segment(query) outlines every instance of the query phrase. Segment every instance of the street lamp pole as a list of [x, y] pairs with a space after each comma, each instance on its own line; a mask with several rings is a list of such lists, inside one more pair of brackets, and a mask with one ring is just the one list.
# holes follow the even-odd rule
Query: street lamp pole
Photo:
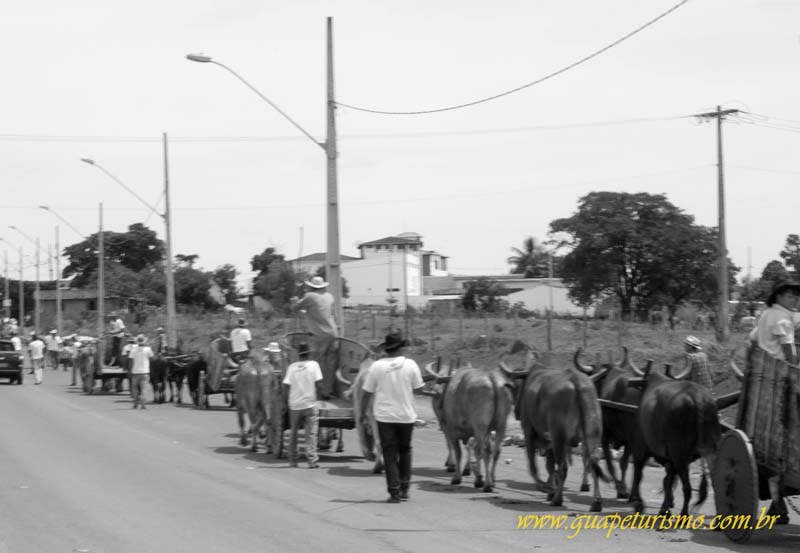
[[55, 284], [56, 288], [56, 328], [60, 337], [62, 330], [62, 296], [60, 280], [61, 280], [60, 259], [60, 239], [59, 226], [55, 225], [55, 247], [56, 253], [55, 260], [56, 268], [55, 266], [56, 274]]
[[172, 248], [170, 214], [170, 204], [167, 151], [167, 134], [163, 132], [164, 168], [165, 179], [164, 183], [165, 205], [165, 213], [160, 213], [150, 204], [110, 172], [91, 158], [80, 158], [83, 162], [98, 168], [136, 198], [149, 209], [164, 220], [165, 225], [166, 257], [164, 265], [166, 288], [167, 319], [166, 323], [167, 333], [167, 346], [174, 349], [177, 345], [176, 312], [174, 281], [172, 258]]
[[[35, 294], [34, 317], [34, 325], [36, 332], [41, 332], [40, 325], [40, 244], [38, 236], [35, 240], [15, 226], [12, 225], [8, 227], [16, 231], [25, 238], [35, 244], [36, 250], [35, 258], [36, 272]], [[22, 259], [20, 259], [20, 263], [22, 264]]]
[[231, 73], [285, 118], [303, 134], [325, 151], [327, 162], [326, 168], [327, 180], [326, 198], [327, 234], [326, 274], [335, 303], [335, 316], [340, 327], [340, 335], [344, 337], [344, 324], [342, 294], [339, 237], [337, 163], [338, 154], [335, 115], [333, 60], [333, 26], [332, 17], [327, 17], [327, 93], [326, 104], [327, 136], [325, 142], [319, 142], [310, 134], [264, 95], [231, 68], [205, 55], [197, 54], [189, 54], [185, 57], [192, 61], [202, 63], [212, 63], [221, 67]]

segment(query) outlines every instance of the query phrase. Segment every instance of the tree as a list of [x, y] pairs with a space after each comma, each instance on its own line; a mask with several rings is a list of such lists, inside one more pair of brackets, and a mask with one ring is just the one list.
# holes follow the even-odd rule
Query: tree
[[780, 261], [776, 260], [771, 260], [765, 267], [762, 272], [760, 279], [750, 285], [750, 294], [754, 300], [761, 301], [765, 301], [776, 283], [789, 278], [789, 272], [785, 265]]
[[190, 266], [181, 266], [174, 270], [175, 294], [176, 303], [186, 305], [190, 305], [202, 307], [209, 307], [214, 304], [209, 295], [211, 283], [209, 274], [203, 271], [194, 268]]
[[[665, 196], [640, 193], [593, 192], [579, 199], [577, 214], [551, 222], [551, 233], [565, 233], [568, 237], [560, 242], [559, 246], [569, 246], [572, 250], [563, 258], [562, 277], [570, 287], [570, 296], [580, 304], [586, 305], [604, 296], [617, 296], [624, 313], [629, 313], [634, 303], [640, 310], [664, 304], [674, 307], [689, 298], [713, 301], [717, 288], [714, 268], [717, 258], [716, 230], [694, 225], [694, 218], [667, 201]], [[729, 262], [729, 281], [740, 269]]]
[[178, 266], [192, 268], [194, 264], [199, 257], [199, 255], [195, 254], [190, 254], [188, 255], [182, 254], [175, 255], [175, 260]]
[[252, 270], [258, 271], [258, 275], [253, 279], [253, 291], [270, 302], [274, 309], [286, 312], [290, 307], [292, 297], [298, 294], [298, 277], [291, 265], [287, 262], [282, 254], [278, 254], [273, 247], [269, 247], [251, 259]]
[[[148, 267], [161, 262], [163, 258], [164, 246], [162, 241], [158, 239], [155, 232], [140, 223], [129, 225], [127, 232], [121, 233], [110, 231], [103, 231], [105, 261], [112, 264], [117, 263], [135, 272], [139, 272]], [[62, 273], [63, 277], [76, 276], [73, 282], [73, 286], [81, 288], [86, 286], [92, 274], [97, 271], [97, 261], [99, 233], [95, 233], [83, 241], [64, 248], [64, 254], [68, 259], [68, 263]]]
[[485, 277], [480, 277], [476, 279], [468, 281], [464, 283], [464, 292], [461, 299], [462, 306], [467, 311], [479, 312], [480, 311], [493, 313], [501, 311], [508, 307], [508, 302], [501, 299], [516, 290], [506, 288], [503, 284], [495, 280]]
[[800, 237], [796, 234], [789, 234], [787, 238], [784, 248], [780, 253], [781, 258], [783, 258], [785, 265], [793, 270], [795, 275], [800, 275]]
[[239, 294], [239, 290], [236, 281], [238, 273], [233, 264], [225, 264], [216, 268], [212, 273], [211, 278], [217, 284], [224, 295], [226, 303], [231, 303], [236, 300]]
[[544, 246], [537, 242], [533, 235], [524, 239], [522, 248], [511, 247], [513, 255], [507, 259], [508, 263], [514, 266], [510, 273], [514, 274], [521, 274], [525, 278], [541, 278], [549, 276], [549, 264], [548, 253]]

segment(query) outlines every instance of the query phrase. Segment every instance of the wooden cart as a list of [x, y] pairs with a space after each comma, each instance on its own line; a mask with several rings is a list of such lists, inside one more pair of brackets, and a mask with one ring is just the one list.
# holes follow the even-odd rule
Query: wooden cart
[[745, 542], [750, 538], [759, 515], [759, 500], [771, 499], [767, 479], [774, 476], [780, 476], [782, 497], [800, 494], [800, 368], [777, 359], [761, 348], [753, 347], [748, 350], [735, 428], [728, 426], [720, 444], [714, 478], [716, 507], [718, 515], [749, 515], [752, 524], [744, 528], [724, 529], [726, 536], [734, 542]]
[[80, 373], [83, 384], [83, 391], [91, 395], [95, 392], [94, 385], [97, 380], [101, 381], [101, 389], [107, 391], [122, 392], [124, 380], [129, 380], [129, 374], [126, 368], [116, 365], [106, 365], [105, 360], [105, 351], [110, 347], [110, 337], [88, 338], [83, 336], [79, 338], [82, 345], [77, 360], [80, 364]]
[[200, 370], [196, 393], [194, 398], [195, 406], [200, 409], [205, 409], [209, 408], [208, 396], [215, 394], [225, 394], [231, 408], [235, 405], [235, 376], [239, 369], [228, 360], [232, 350], [230, 339], [220, 337], [212, 341], [209, 347], [209, 353], [207, 357], [207, 370]]
[[[355, 416], [352, 400], [348, 400], [341, 397], [343, 390], [339, 390], [338, 397], [327, 400], [320, 400], [319, 420], [320, 436], [320, 448], [324, 447], [328, 444], [329, 433], [327, 429], [355, 429]], [[353, 381], [358, 373], [362, 361], [373, 354], [372, 350], [362, 343], [345, 338], [337, 338], [335, 345], [337, 352], [337, 367], [345, 378]], [[286, 334], [282, 340], [282, 346], [287, 353], [289, 363], [297, 361], [296, 347], [301, 342], [309, 343], [311, 335], [303, 331]], [[288, 428], [288, 415], [284, 419], [284, 428]], [[336, 451], [341, 451], [342, 441]]]

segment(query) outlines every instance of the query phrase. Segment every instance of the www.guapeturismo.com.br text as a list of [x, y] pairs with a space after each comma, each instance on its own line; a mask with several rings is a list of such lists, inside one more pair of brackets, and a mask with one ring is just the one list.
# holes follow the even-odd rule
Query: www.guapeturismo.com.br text
[[779, 515], [766, 515], [767, 509], [763, 507], [755, 522], [750, 515], [717, 515], [710, 517], [703, 515], [644, 515], [637, 513], [623, 515], [616, 513], [605, 515], [595, 515], [585, 514], [576, 516], [562, 515], [518, 515], [517, 529], [540, 530], [563, 530], [569, 532], [567, 538], [572, 539], [585, 530], [604, 531], [608, 539], [615, 531], [644, 530], [682, 530], [772, 529]]

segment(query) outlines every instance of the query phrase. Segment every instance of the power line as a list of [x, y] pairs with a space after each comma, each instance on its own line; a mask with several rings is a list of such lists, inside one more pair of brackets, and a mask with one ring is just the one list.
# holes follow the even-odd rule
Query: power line
[[[652, 117], [586, 122], [489, 129], [473, 129], [446, 131], [415, 131], [392, 133], [359, 133], [347, 135], [340, 135], [340, 139], [349, 140], [396, 139], [453, 136], [467, 136], [577, 129], [596, 127], [618, 126], [679, 120], [691, 118], [691, 114], [672, 116]], [[67, 142], [71, 143], [98, 142], [123, 143], [127, 142], [140, 143], [160, 142], [161, 138], [151, 137], [117, 136], [80, 136], [4, 134], [0, 136], [0, 142]], [[294, 141], [299, 138], [295, 136], [214, 136], [205, 137], [171, 136], [170, 143], [237, 143], [260, 142]]]
[[689, 0], [682, 1], [620, 38], [582, 58], [543, 77], [510, 90], [469, 102], [440, 108], [410, 111], [393, 111], [365, 108], [338, 102], [336, 104], [343, 107], [358, 111], [386, 115], [417, 115], [435, 113], [460, 109], [484, 103], [501, 98], [541, 83], [572, 69], [596, 57], [632, 37], [676, 10], [688, 2]]

